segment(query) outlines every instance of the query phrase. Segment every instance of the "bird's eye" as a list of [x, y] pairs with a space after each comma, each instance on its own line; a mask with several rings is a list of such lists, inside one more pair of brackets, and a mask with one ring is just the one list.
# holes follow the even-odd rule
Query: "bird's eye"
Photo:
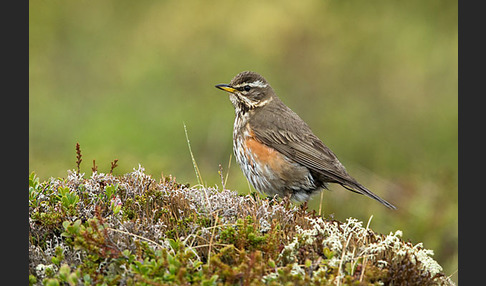
[[249, 85], [245, 85], [247, 86], [244, 86], [244, 90], [246, 91], [250, 91], [251, 87]]

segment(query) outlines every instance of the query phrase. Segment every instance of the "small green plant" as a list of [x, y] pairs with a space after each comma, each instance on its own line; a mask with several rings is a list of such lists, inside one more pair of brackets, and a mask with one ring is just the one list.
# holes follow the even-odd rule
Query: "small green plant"
[[[64, 282], [65, 283], [72, 286], [77, 285], [80, 277], [80, 270], [74, 270], [73, 272], [69, 265], [63, 263], [60, 267], [58, 272], [54, 274], [52, 278], [46, 278], [43, 280], [43, 284], [46, 285], [64, 285]], [[36, 280], [32, 280], [32, 282], [36, 283]]]
[[65, 211], [70, 214], [74, 214], [78, 203], [80, 198], [79, 197], [75, 192], [71, 190], [67, 187], [60, 187], [58, 190], [59, 196], [58, 194], [62, 206]]
[[35, 275], [31, 274], [29, 274], [29, 286], [34, 285], [37, 283], [37, 279]]
[[39, 179], [35, 174], [33, 171], [29, 176], [29, 206], [34, 207], [40, 206], [39, 205], [38, 197], [39, 197], [41, 193], [41, 189], [39, 181]]
[[62, 223], [64, 230], [61, 235], [65, 237], [67, 237], [71, 238], [76, 236], [80, 234], [81, 230], [85, 228], [81, 226], [81, 220], [77, 219], [75, 222], [65, 221]]
[[51, 259], [52, 263], [58, 266], [60, 265], [61, 261], [65, 258], [63, 252], [62, 248], [59, 246], [58, 245], [55, 249], [55, 257], [54, 255]]
[[113, 184], [115, 185], [109, 185], [105, 187], [105, 199], [108, 200], [109, 200], [114, 197], [118, 189], [118, 184]]

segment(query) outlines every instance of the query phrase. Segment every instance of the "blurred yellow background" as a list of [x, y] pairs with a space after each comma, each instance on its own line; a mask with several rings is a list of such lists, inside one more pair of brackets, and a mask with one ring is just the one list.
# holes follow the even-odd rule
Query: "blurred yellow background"
[[[218, 171], [220, 163], [225, 176], [232, 151], [232, 132], [234, 111], [227, 94], [214, 88], [214, 84], [227, 83], [242, 70], [252, 70], [264, 75], [281, 99], [307, 122], [317, 136], [336, 153], [351, 175], [373, 191], [398, 207], [398, 211], [390, 211], [371, 199], [351, 193], [338, 186], [325, 193], [322, 207], [326, 215], [342, 220], [352, 215], [366, 223], [372, 214], [371, 228], [385, 234], [400, 228], [412, 243], [424, 242], [425, 248], [434, 249], [435, 258], [456, 282], [458, 229], [457, 213], [458, 111], [458, 46], [457, 1], [289, 1], [105, 1], [30, 1], [29, 66], [29, 168], [43, 179], [67, 176], [66, 170], [75, 168], [75, 143], [80, 142], [83, 158], [81, 170], [90, 176], [93, 158], [100, 172], [109, 172], [111, 160], [119, 159], [115, 174], [124, 174], [141, 164], [155, 179], [173, 174], [180, 183], [198, 184], [184, 133], [185, 122], [194, 155], [206, 185], [222, 187]], [[250, 189], [233, 157], [226, 187], [244, 194]], [[319, 209], [319, 195], [308, 204], [311, 209]]]

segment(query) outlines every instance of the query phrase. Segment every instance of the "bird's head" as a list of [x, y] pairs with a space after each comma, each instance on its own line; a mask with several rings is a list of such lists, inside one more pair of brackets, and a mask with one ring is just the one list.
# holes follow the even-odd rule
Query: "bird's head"
[[271, 102], [275, 95], [273, 90], [266, 80], [260, 75], [254, 72], [248, 71], [244, 71], [234, 77], [229, 84], [221, 84], [214, 86], [230, 93], [230, 99], [236, 110], [250, 110], [264, 106]]

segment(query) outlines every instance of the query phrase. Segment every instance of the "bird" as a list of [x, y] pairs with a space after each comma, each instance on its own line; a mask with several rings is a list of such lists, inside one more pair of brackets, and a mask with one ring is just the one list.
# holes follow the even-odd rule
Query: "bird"
[[314, 195], [327, 188], [330, 183], [338, 184], [350, 191], [367, 196], [381, 203], [392, 210], [396, 207], [372, 192], [352, 177], [348, 173], [335, 154], [313, 133], [307, 123], [281, 101], [266, 79], [254, 71], [243, 71], [238, 74], [227, 84], [219, 84], [214, 86], [229, 93], [229, 98], [235, 110], [235, 119], [233, 129], [233, 149], [236, 160], [249, 182], [259, 193], [269, 196], [289, 197], [294, 202], [306, 202]]

